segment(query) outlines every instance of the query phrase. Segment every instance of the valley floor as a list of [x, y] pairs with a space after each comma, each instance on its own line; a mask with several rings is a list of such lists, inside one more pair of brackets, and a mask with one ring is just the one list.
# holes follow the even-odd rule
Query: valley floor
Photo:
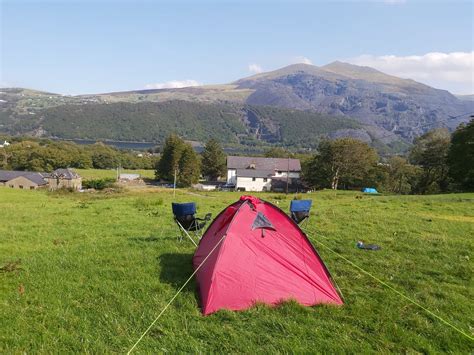
[[[205, 318], [200, 313], [194, 281], [187, 286], [137, 347], [137, 352], [236, 352], [243, 353], [308, 352], [472, 352], [474, 342], [355, 268], [319, 243], [337, 252], [422, 305], [472, 337], [473, 321], [472, 253], [474, 229], [474, 194], [456, 194], [429, 196], [370, 196], [355, 192], [323, 191], [303, 196], [313, 199], [313, 209], [307, 232], [343, 293], [345, 305], [339, 308], [326, 306], [303, 307], [291, 302], [272, 308], [260, 305], [243, 312], [221, 311]], [[127, 352], [192, 272], [191, 260], [195, 246], [187, 241], [178, 242], [170, 206], [173, 197], [172, 190], [149, 188], [114, 193], [77, 193], [63, 194], [0, 188], [0, 353], [39, 352], [92, 352], [96, 353]], [[175, 201], [197, 201], [199, 215], [212, 212], [214, 216], [239, 197], [238, 193], [211, 192], [203, 194], [178, 189]], [[292, 195], [258, 194], [287, 211]], [[374, 252], [358, 250], [355, 246], [358, 240], [379, 244], [383, 249]]]

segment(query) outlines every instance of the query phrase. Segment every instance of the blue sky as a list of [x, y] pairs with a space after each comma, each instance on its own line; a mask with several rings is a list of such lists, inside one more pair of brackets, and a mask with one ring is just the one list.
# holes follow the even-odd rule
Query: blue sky
[[271, 70], [296, 62], [306, 62], [321, 66], [337, 59], [372, 66], [389, 73], [412, 78], [457, 93], [473, 93], [473, 2], [446, 1], [442, 2], [407, 0], [326, 2], [252, 1], [101, 1], [43, 1], [1, 0], [1, 85], [25, 87], [70, 94], [93, 93], [159, 87], [230, 82], [257, 72]]

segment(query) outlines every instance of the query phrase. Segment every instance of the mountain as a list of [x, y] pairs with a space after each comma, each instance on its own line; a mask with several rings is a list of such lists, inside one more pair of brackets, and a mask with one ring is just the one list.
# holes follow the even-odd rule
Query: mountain
[[407, 142], [430, 129], [438, 127], [446, 127], [453, 129], [462, 122], [468, 120], [468, 115], [458, 116], [474, 111], [474, 106], [469, 96], [457, 97], [447, 91], [436, 89], [409, 79], [404, 79], [389, 75], [369, 67], [358, 66], [337, 61], [321, 67], [305, 64], [295, 64], [273, 71], [254, 75], [229, 84], [176, 89], [144, 90], [132, 92], [103, 94], [102, 99], [112, 102], [126, 100], [163, 101], [173, 99], [210, 102], [237, 102], [251, 105], [279, 107], [324, 113], [334, 116], [342, 116], [352, 118], [364, 125], [371, 126], [371, 135], [386, 142], [402, 139]]
[[380, 138], [392, 133], [409, 141], [423, 133], [428, 129], [446, 125], [451, 128], [456, 127], [465, 117], [449, 120], [450, 117], [474, 111], [472, 103], [460, 100], [447, 91], [435, 89], [409, 79], [402, 79], [388, 75], [371, 68], [357, 66], [340, 62], [335, 62], [319, 68], [304, 64], [292, 65], [272, 72], [255, 75], [235, 82], [237, 89], [249, 89], [253, 91], [244, 102], [253, 105], [267, 105], [326, 113], [330, 115], [351, 117], [363, 124], [376, 127], [375, 132]]
[[66, 96], [24, 89], [0, 89], [0, 132], [11, 134], [33, 134], [39, 136], [67, 138], [111, 139], [161, 142], [166, 135], [173, 131], [179, 133], [186, 139], [205, 140], [212, 136], [230, 144], [278, 144], [313, 148], [323, 136], [332, 138], [350, 136], [364, 140], [378, 147], [390, 147], [397, 150], [411, 143], [413, 138], [433, 128], [446, 126], [453, 130], [459, 123], [470, 119], [466, 113], [474, 111], [474, 102], [465, 98], [461, 99], [444, 90], [436, 89], [409, 79], [403, 79], [383, 73], [372, 68], [353, 65], [341, 62], [334, 62], [321, 67], [304, 64], [295, 64], [273, 71], [255, 75], [227, 84], [171, 89], [142, 90], [91, 95]]
[[457, 98], [461, 100], [470, 101], [474, 101], [474, 94], [470, 94], [472, 95], [456, 95]]

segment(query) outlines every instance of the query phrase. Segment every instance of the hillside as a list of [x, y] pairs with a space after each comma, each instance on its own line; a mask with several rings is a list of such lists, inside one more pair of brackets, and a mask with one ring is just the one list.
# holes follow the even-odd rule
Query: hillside
[[453, 129], [460, 123], [468, 120], [466, 113], [474, 112], [474, 102], [467, 97], [457, 97], [446, 91], [433, 88], [417, 82], [388, 75], [369, 67], [363, 67], [340, 62], [334, 62], [321, 67], [304, 64], [295, 64], [273, 71], [259, 74], [224, 85], [210, 85], [177, 89], [142, 90], [91, 95], [65, 96], [23, 89], [2, 89], [0, 96], [0, 133], [76, 138], [162, 141], [163, 137], [173, 131], [177, 132], [187, 139], [206, 139], [211, 136], [230, 143], [257, 144], [289, 144], [304, 147], [313, 147], [322, 134], [331, 137], [350, 136], [359, 138], [378, 146], [388, 145], [401, 147], [411, 143], [412, 139], [432, 128], [443, 127]]
[[[12, 115], [10, 111], [3, 114], [0, 119], [4, 131], [9, 134], [28, 134], [37, 136], [56, 137], [71, 139], [78, 138], [98, 140], [145, 141], [162, 143], [167, 135], [174, 132], [187, 139], [205, 142], [212, 136], [227, 144], [239, 144], [248, 145], [277, 143], [294, 147], [309, 148], [315, 147], [322, 137], [337, 134], [341, 130], [363, 130], [363, 126], [355, 121], [344, 118], [337, 118], [322, 114], [269, 107], [257, 107], [241, 104], [207, 103], [174, 100], [157, 103], [151, 102], [129, 103], [130, 102], [80, 104], [72, 103], [48, 107], [33, 114]], [[371, 141], [370, 135], [367, 141]]]

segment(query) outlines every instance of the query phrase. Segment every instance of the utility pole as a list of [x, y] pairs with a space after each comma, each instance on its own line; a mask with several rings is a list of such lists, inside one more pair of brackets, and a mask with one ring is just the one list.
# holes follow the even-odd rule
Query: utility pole
[[288, 194], [289, 186], [289, 177], [290, 161], [290, 156], [288, 155], [287, 165], [287, 169], [286, 184], [286, 194]]

